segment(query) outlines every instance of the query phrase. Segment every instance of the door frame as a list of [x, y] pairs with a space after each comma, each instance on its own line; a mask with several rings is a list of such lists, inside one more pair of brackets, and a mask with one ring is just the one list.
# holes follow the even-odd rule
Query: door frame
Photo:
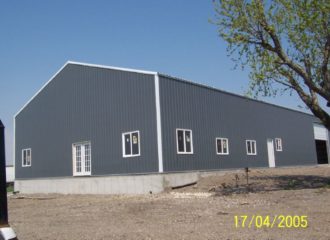
[[[318, 122], [314, 122], [313, 125], [314, 140], [321, 140], [326, 141], [327, 153], [328, 160], [328, 164], [330, 164], [330, 136], [329, 132], [324, 126], [324, 125]], [[324, 138], [317, 136], [317, 129], [325, 131], [325, 138]]]
[[[87, 176], [91, 175], [92, 166], [91, 149], [91, 142], [89, 141], [84, 141], [86, 142], [82, 142], [74, 143], [72, 145], [72, 152], [73, 170], [73, 176]], [[77, 161], [76, 151], [76, 147], [79, 146], [80, 146], [81, 150], [80, 158], [81, 156], [81, 171], [79, 172], [77, 172], [76, 165]], [[89, 171], [86, 171], [86, 160], [85, 149], [85, 145], [89, 145], [89, 157], [90, 167]]]

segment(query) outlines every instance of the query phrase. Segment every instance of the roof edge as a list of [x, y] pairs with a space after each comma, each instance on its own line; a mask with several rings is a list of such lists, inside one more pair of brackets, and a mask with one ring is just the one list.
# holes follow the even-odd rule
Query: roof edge
[[19, 110], [14, 116], [14, 120], [15, 119], [17, 115], [21, 113], [26, 106], [46, 87], [66, 66], [70, 64], [83, 66], [99, 68], [106, 69], [116, 70], [128, 72], [132, 72], [144, 74], [156, 75], [158, 74], [157, 72], [149, 71], [145, 71], [136, 69], [124, 68], [110, 66], [94, 64], [85, 63], [81, 62], [71, 61], [69, 60], [41, 87]]
[[153, 71], [148, 71], [136, 69], [126, 68], [117, 67], [105, 65], [93, 64], [81, 62], [72, 61], [68, 61], [67, 64], [71, 64], [84, 66], [100, 68], [105, 69], [117, 70], [121, 71], [132, 72], [146, 74], [155, 75], [158, 73]]
[[46, 86], [60, 73], [70, 62], [68, 61], [51, 77], [33, 96], [20, 108], [20, 109], [14, 116], [14, 120], [18, 114], [33, 100]]

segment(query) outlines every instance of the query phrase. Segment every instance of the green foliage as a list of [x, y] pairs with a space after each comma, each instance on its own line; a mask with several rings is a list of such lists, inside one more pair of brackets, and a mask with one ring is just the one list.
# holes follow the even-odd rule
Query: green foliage
[[250, 75], [250, 89], [257, 98], [260, 93], [264, 96], [273, 96], [283, 91], [296, 91], [301, 98], [314, 114], [324, 122], [329, 121], [325, 126], [330, 127], [330, 117], [319, 105], [318, 100], [320, 96], [330, 103], [330, 81], [329, 66], [330, 44], [330, 0], [276, 0], [272, 1], [252, 0], [219, 0], [215, 3], [216, 18], [214, 22], [218, 27], [219, 36], [228, 43], [228, 52], [238, 66], [249, 66], [251, 70]]
[[13, 184], [9, 184], [8, 186], [7, 184], [7, 193], [12, 192], [14, 191], [14, 187]]
[[330, 178], [326, 183], [324, 187], [327, 188], [329, 188], [330, 190]]
[[292, 190], [296, 188], [299, 184], [297, 180], [293, 179], [291, 179], [290, 181], [289, 179], [287, 186], [284, 187], [284, 189], [288, 190]]

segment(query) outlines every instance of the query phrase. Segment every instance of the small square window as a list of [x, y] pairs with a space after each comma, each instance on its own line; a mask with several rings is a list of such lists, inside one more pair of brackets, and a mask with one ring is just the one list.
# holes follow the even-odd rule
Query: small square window
[[254, 140], [246, 140], [246, 147], [247, 155], [257, 155], [256, 141]]
[[229, 146], [228, 139], [226, 138], [216, 138], [216, 144], [217, 154], [220, 155], [228, 155], [229, 153]]
[[275, 147], [276, 151], [282, 151], [282, 139], [280, 138], [275, 138]]
[[180, 154], [193, 154], [193, 143], [192, 130], [186, 129], [176, 129], [177, 147], [177, 153]]
[[127, 132], [122, 134], [123, 155], [123, 157], [129, 157], [140, 156], [140, 142], [139, 131], [134, 131], [132, 132]]
[[29, 149], [23, 149], [22, 152], [22, 167], [30, 167], [31, 165], [32, 157], [32, 153], [31, 148], [27, 148]]

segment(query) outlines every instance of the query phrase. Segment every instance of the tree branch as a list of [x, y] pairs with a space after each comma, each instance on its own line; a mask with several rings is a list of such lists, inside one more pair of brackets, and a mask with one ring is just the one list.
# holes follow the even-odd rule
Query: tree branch
[[288, 83], [285, 82], [277, 79], [274, 79], [272, 80], [287, 87], [291, 89], [295, 90], [293, 86]]
[[252, 44], [259, 45], [268, 50], [274, 52], [275, 50], [275, 48], [268, 43], [263, 41], [260, 42], [251, 40], [247, 40], [248, 43]]
[[318, 101], [316, 93], [311, 89], [310, 90], [310, 95], [309, 95], [303, 91], [303, 90], [298, 83], [294, 78], [290, 72], [283, 69], [279, 69], [282, 75], [286, 76], [293, 88], [297, 93], [302, 100], [306, 104], [316, 117], [317, 117], [324, 123], [328, 130], [329, 128], [330, 130], [330, 118], [329, 114], [322, 109], [319, 104]]
[[279, 57], [287, 66], [293, 70], [300, 76], [301, 76], [304, 81], [304, 82], [308, 87], [322, 96], [328, 99], [330, 98], [330, 92], [328, 91], [324, 91], [324, 89], [320, 88], [318, 88], [312, 80], [312, 79], [308, 74], [299, 64], [295, 63], [291, 60], [289, 58], [284, 52], [281, 44], [278, 37], [277, 36], [274, 31], [270, 27], [267, 21], [263, 11], [261, 11], [261, 18], [259, 23], [263, 28], [269, 35], [274, 43], [274, 47], [272, 49], [272, 50], [269, 48], [265, 48], [275, 53], [279, 56]]
[[325, 91], [329, 92], [330, 90], [330, 80], [328, 67], [330, 54], [330, 33], [327, 37], [327, 40], [324, 49], [324, 57], [323, 62], [321, 68], [323, 80], [323, 86], [322, 86], [325, 90]]

